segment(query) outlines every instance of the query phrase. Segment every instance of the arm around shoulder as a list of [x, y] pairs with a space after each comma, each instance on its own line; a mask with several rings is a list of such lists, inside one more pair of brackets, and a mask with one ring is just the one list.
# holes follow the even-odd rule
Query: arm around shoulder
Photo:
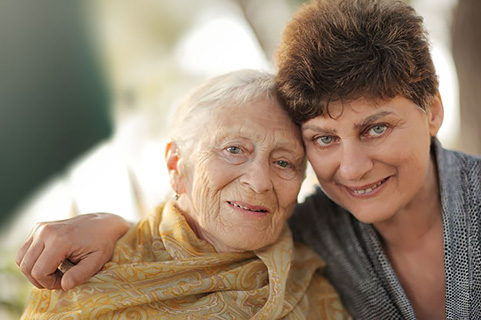
[[[119, 216], [107, 213], [94, 213], [80, 215], [70, 219], [36, 223], [29, 236], [18, 252], [16, 262], [29, 281], [38, 288], [55, 289], [61, 289], [68, 290], [86, 281], [103, 267], [111, 258], [116, 241], [127, 232], [130, 227], [129, 223]], [[63, 274], [58, 268], [67, 259], [74, 265]]]

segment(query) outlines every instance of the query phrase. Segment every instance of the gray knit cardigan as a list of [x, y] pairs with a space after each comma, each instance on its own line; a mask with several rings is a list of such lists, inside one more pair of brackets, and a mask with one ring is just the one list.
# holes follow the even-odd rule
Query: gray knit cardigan
[[[379, 236], [372, 225], [363, 223], [354, 218], [351, 214], [332, 201], [319, 189], [303, 203], [299, 205], [289, 222], [296, 240], [305, 243], [321, 255], [327, 264], [325, 274], [339, 293], [345, 306], [355, 319], [415, 319], [414, 311], [382, 247]], [[439, 176], [443, 223], [445, 280], [446, 284], [446, 319], [481, 319], [481, 191], [481, 158], [443, 149], [436, 139], [431, 146], [437, 162]]]

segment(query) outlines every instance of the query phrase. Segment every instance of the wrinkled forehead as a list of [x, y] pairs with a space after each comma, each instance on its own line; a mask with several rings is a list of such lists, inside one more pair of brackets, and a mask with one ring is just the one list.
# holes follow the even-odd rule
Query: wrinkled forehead
[[259, 141], [274, 139], [277, 145], [287, 148], [302, 148], [302, 141], [300, 135], [300, 128], [291, 119], [275, 98], [264, 98], [237, 104], [225, 104], [218, 107], [212, 114], [206, 125], [206, 133], [219, 139], [225, 135], [238, 135], [242, 137], [249, 138]]
[[211, 111], [209, 119], [211, 123], [215, 123], [218, 125], [223, 125], [229, 123], [251, 122], [256, 119], [273, 120], [269, 125], [276, 123], [281, 127], [283, 125], [289, 128], [289, 129], [296, 128], [296, 126], [287, 113], [280, 105], [276, 98], [269, 97], [264, 97], [262, 98], [239, 102], [232, 102], [228, 101], [222, 103]]

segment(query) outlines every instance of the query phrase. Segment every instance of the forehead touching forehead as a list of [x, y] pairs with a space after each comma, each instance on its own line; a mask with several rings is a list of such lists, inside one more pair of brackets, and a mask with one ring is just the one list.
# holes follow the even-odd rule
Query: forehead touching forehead
[[232, 106], [237, 108], [241, 108], [250, 102], [254, 102], [264, 100], [275, 100], [275, 81], [273, 75], [266, 72], [246, 69], [232, 72], [210, 79], [194, 90], [178, 108], [174, 118], [171, 137], [177, 144], [181, 151], [191, 151], [199, 139], [212, 116], [221, 108], [228, 106]]

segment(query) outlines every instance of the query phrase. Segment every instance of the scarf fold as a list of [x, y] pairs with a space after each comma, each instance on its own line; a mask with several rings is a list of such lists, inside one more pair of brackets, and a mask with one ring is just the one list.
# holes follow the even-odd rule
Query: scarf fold
[[242, 253], [219, 253], [207, 242], [197, 237], [182, 215], [171, 203], [167, 203], [132, 227], [117, 243], [112, 259], [100, 272], [86, 283], [66, 292], [59, 290], [54, 291], [34, 289], [21, 319], [255, 319], [343, 319], [348, 317], [336, 293], [321, 273], [323, 263], [317, 255], [302, 245], [293, 244], [290, 231], [287, 225], [276, 243], [260, 250]]

